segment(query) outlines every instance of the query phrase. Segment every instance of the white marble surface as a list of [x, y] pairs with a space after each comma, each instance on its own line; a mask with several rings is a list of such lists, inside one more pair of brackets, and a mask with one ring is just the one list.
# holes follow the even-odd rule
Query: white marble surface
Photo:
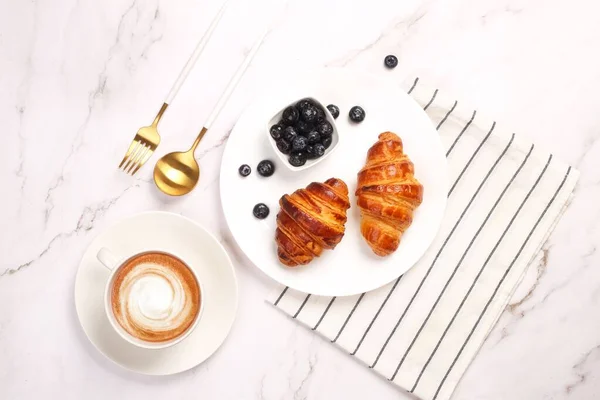
[[[0, 399], [204, 398], [209, 399], [388, 399], [409, 398], [318, 337], [292, 322], [262, 301], [271, 283], [243, 258], [231, 242], [219, 204], [218, 172], [224, 142], [239, 113], [269, 76], [288, 73], [291, 68], [332, 65], [368, 70], [396, 81], [419, 75], [424, 81], [473, 104], [581, 169], [582, 175], [573, 202], [546, 247], [542, 259], [531, 268], [513, 300], [457, 389], [454, 399], [593, 399], [600, 391], [600, 272], [593, 267], [598, 262], [600, 178], [600, 118], [597, 94], [600, 90], [599, 5], [594, 1], [524, 0], [428, 0], [351, 2], [340, 0], [236, 1], [196, 69], [162, 121], [163, 140], [157, 155], [188, 146], [233, 70], [271, 14], [277, 20], [246, 78], [197, 154], [202, 167], [202, 183], [191, 195], [174, 201], [159, 194], [151, 181], [151, 163], [133, 179], [115, 170], [136, 128], [150, 122], [199, 35], [203, 32], [220, 3], [207, 0], [0, 0], [0, 119], [3, 127], [0, 161]], [[240, 282], [240, 314], [225, 345], [205, 364], [173, 377], [151, 378], [122, 371], [94, 350], [78, 325], [73, 304], [73, 284], [78, 262], [86, 246], [100, 231], [121, 218], [146, 210], [170, 210], [192, 218], [216, 233], [233, 255]], [[382, 67], [382, 58], [388, 53], [398, 54], [401, 65], [391, 72]]]

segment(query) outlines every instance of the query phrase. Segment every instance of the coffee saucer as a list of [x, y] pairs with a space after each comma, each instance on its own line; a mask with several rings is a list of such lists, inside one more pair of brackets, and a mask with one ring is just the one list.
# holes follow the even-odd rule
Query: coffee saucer
[[[80, 263], [75, 284], [75, 303], [79, 320], [85, 333], [93, 345], [110, 360], [131, 371], [149, 375], [169, 375], [193, 368], [207, 359], [221, 346], [229, 332], [235, 317], [238, 298], [236, 276], [231, 260], [223, 247], [215, 237], [195, 222], [176, 214], [164, 212], [147, 212], [121, 221], [100, 234], [87, 249]], [[163, 349], [144, 349], [137, 347], [121, 338], [112, 327], [106, 315], [103, 300], [105, 286], [110, 272], [95, 257], [102, 247], [108, 247], [117, 254], [126, 254], [151, 250], [159, 250], [179, 255], [193, 269], [202, 285], [203, 312], [197, 326], [186, 339], [171, 347]]]

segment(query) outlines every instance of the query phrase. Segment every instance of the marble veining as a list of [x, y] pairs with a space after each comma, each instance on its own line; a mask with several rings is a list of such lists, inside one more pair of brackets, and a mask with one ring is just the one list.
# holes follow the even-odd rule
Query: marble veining
[[[138, 127], [150, 123], [182, 66], [221, 3], [204, 0], [107, 0], [13, 1], [0, 1], [0, 120], [4, 125], [0, 154], [0, 399], [100, 399], [125, 397], [135, 399], [191, 398], [230, 399], [411, 399], [318, 336], [295, 324], [263, 301], [271, 283], [239, 251], [229, 233], [219, 203], [219, 174], [222, 151], [236, 119], [267, 80], [307, 68], [338, 66], [363, 70], [389, 78], [392, 85], [419, 76], [424, 82], [490, 116], [575, 166], [582, 174], [570, 206], [455, 392], [454, 400], [553, 399], [592, 399], [600, 391], [600, 324], [596, 318], [600, 297], [599, 253], [600, 200], [600, 125], [596, 94], [600, 89], [598, 4], [589, 1], [457, 0], [427, 0], [350, 2], [339, 0], [261, 0], [250, 2], [235, 0], [201, 60], [160, 124], [163, 141], [150, 162], [133, 179], [115, 169]], [[104, 229], [124, 217], [147, 210], [173, 211], [194, 219], [212, 231], [231, 253], [240, 281], [240, 308], [231, 335], [216, 355], [197, 368], [172, 377], [152, 378], [133, 374], [116, 367], [89, 344], [77, 322], [72, 295], [77, 265], [87, 245]], [[234, 70], [257, 35], [269, 20], [273, 24], [264, 44], [230, 102], [197, 151], [202, 173], [198, 188], [186, 198], [170, 199], [158, 193], [152, 180], [152, 164], [165, 153], [188, 147]], [[394, 71], [383, 68], [383, 57], [392, 52], [401, 61]]]

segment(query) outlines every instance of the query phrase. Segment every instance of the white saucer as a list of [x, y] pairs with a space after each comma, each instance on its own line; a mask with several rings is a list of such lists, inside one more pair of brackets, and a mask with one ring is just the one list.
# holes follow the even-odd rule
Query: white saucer
[[[397, 85], [379, 77], [346, 69], [329, 68], [318, 72], [294, 77], [287, 82], [274, 82], [272, 86], [264, 88], [259, 98], [250, 105], [239, 119], [229, 137], [222, 161], [220, 180], [221, 199], [225, 217], [233, 236], [241, 249], [256, 266], [273, 279], [296, 290], [317, 295], [332, 296], [348, 296], [371, 291], [388, 283], [402, 275], [422, 257], [436, 236], [445, 211], [448, 188], [448, 175], [445, 151], [435, 127], [421, 107]], [[405, 151], [415, 165], [415, 175], [424, 187], [423, 202], [415, 213], [413, 223], [403, 236], [400, 246], [394, 254], [384, 258], [374, 255], [360, 233], [360, 215], [355, 196], [357, 173], [364, 166], [367, 151], [377, 140], [379, 133], [392, 130], [402, 138]], [[334, 251], [327, 251], [309, 265], [295, 268], [286, 268], [279, 262], [274, 238], [280, 197], [312, 182], [322, 182], [331, 177], [341, 178], [348, 184], [351, 204], [344, 238]], [[340, 115], [336, 122], [341, 141], [335, 153], [317, 165], [302, 171], [289, 171], [276, 154], [265, 131], [267, 122], [282, 106], [308, 96], [314, 97], [323, 104], [333, 103], [339, 107]], [[256, 174], [256, 165], [263, 159], [272, 159], [276, 166], [276, 173], [267, 179]], [[347, 112], [353, 105], [360, 105], [366, 110], [366, 119], [360, 124], [350, 123]], [[271, 212], [267, 219], [260, 221], [253, 216], [252, 210], [256, 203], [266, 203]], [[251, 175], [244, 178], [238, 174], [240, 164], [249, 164], [253, 169]]]
[[[180, 215], [163, 212], [150, 212], [137, 215], [118, 223], [99, 235], [88, 248], [81, 261], [75, 283], [75, 300], [78, 317], [85, 333], [95, 347], [110, 360], [131, 371], [151, 375], [169, 375], [187, 370], [203, 362], [217, 350], [228, 335], [236, 314], [238, 297], [236, 277], [232, 263], [224, 248], [215, 237], [198, 224]], [[96, 255], [101, 247], [108, 247], [115, 255], [152, 250], [162, 250], [178, 255], [194, 270], [203, 286], [203, 313], [195, 330], [183, 341], [169, 348], [157, 350], [149, 350], [138, 348], [122, 339], [112, 328], [104, 312], [103, 291], [110, 272], [97, 261]]]

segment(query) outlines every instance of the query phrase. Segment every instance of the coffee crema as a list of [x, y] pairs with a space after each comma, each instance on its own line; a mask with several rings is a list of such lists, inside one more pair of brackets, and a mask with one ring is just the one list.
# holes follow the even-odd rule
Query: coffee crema
[[194, 322], [200, 310], [201, 298], [199, 284], [191, 271], [181, 260], [166, 253], [152, 252], [138, 255], [126, 261], [115, 274], [111, 288], [111, 307], [116, 320], [123, 329], [132, 336], [141, 340], [149, 342], [166, 342], [177, 338], [184, 333]]

